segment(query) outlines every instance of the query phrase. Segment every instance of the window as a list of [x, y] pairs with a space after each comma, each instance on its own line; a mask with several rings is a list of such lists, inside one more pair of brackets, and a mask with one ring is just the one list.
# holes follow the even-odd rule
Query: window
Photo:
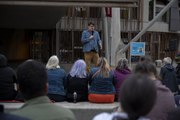
[[137, 12], [137, 8], [130, 8], [130, 19], [137, 19], [137, 15], [138, 17]]
[[137, 19], [137, 15], [138, 17], [137, 12], [137, 8], [121, 8], [120, 11], [121, 19], [132, 19], [130, 20], [134, 19]]
[[153, 16], [154, 8], [154, 0], [151, 0], [149, 3], [149, 21], [152, 20], [154, 15]]
[[121, 19], [128, 19], [128, 9], [126, 8], [122, 8], [121, 7], [120, 12]]
[[[158, 21], [163, 22], [168, 22], [168, 12], [166, 12], [161, 18], [160, 17]], [[156, 5], [156, 16], [164, 7], [165, 6], [160, 6]]]
[[[164, 2], [160, 1], [156, 1], [156, 5], [155, 8], [156, 6], [155, 10], [156, 8], [155, 15], [157, 15], [166, 5]], [[168, 22], [168, 18], [169, 12], [167, 12], [157, 21], [164, 22]]]

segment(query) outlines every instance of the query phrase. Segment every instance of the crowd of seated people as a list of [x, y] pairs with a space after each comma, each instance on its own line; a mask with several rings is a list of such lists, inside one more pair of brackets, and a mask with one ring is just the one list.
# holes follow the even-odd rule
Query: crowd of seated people
[[[44, 104], [55, 102], [63, 102], [61, 101], [75, 102], [88, 101], [94, 103], [112, 103], [117, 100], [123, 105], [118, 109], [123, 110], [120, 114], [127, 116], [125, 119], [130, 119], [128, 118], [134, 117], [138, 119], [143, 117], [154, 120], [167, 120], [169, 112], [173, 111], [177, 105], [175, 103], [173, 91], [166, 85], [163, 85], [163, 80], [167, 77], [163, 78], [160, 73], [161, 79], [158, 74], [155, 66], [150, 57], [142, 57], [139, 62], [135, 66], [133, 70], [128, 67], [128, 60], [125, 58], [120, 59], [115, 69], [111, 67], [105, 57], [99, 58], [98, 62], [98, 66], [93, 66], [89, 72], [86, 71], [86, 64], [84, 60], [80, 59], [74, 62], [69, 72], [64, 70], [59, 64], [59, 58], [55, 55], [51, 56], [47, 62], [46, 66], [42, 63], [38, 62], [34, 60], [28, 60], [23, 63], [17, 68], [16, 72], [11, 68], [7, 66], [7, 59], [4, 55], [0, 55], [0, 73], [3, 77], [0, 76], [0, 90], [0, 100], [16, 100], [18, 94], [20, 94], [23, 99], [25, 103], [25, 107], [12, 114], [18, 115], [26, 118], [32, 118], [28, 116], [36, 115], [32, 117], [39, 117], [34, 112], [39, 109], [36, 107], [31, 107], [35, 110], [32, 113], [22, 112], [30, 109], [32, 109], [27, 106], [35, 104], [39, 104], [44, 101]], [[132, 93], [137, 91], [138, 85], [147, 88], [148, 86], [141, 84], [137, 84], [133, 83], [135, 88], [131, 92], [131, 96], [128, 96], [129, 93], [125, 94], [121, 91], [130, 92], [125, 90], [127, 89], [131, 90], [133, 87], [130, 85], [126, 85], [130, 79], [135, 81], [140, 82], [140, 79], [145, 81], [152, 80], [149, 84], [153, 83], [156, 87], [151, 86], [154, 96], [148, 96], [152, 97], [151, 104], [149, 101], [145, 101], [149, 94], [147, 94], [148, 90], [141, 93]], [[127, 102], [133, 102], [124, 99], [131, 99], [142, 99], [142, 106], [140, 103], [136, 102], [139, 107], [139, 111], [134, 109], [135, 106], [128, 106], [127, 104], [132, 104]], [[118, 110], [117, 113], [107, 116], [111, 116], [112, 120], [114, 116], [120, 116], [116, 118], [120, 120], [124, 118], [119, 114]], [[64, 113], [60, 109], [52, 104], [48, 104], [50, 108], [55, 109], [61, 113]], [[62, 109], [70, 115], [70, 119], [74, 119], [74, 114], [66, 109]], [[5, 89], [3, 85], [8, 81], [9, 87]], [[149, 104], [149, 106], [143, 107], [143, 104]], [[95, 116], [94, 120], [98, 120], [100, 118]], [[11, 93], [2, 92], [6, 90]], [[58, 113], [54, 116], [59, 116]], [[149, 88], [150, 92], [152, 90]], [[139, 94], [140, 96], [135, 96]], [[47, 110], [46, 112], [51, 112]], [[146, 76], [146, 79], [143, 77]], [[129, 77], [132, 75], [133, 77]], [[155, 93], [153, 90], [155, 89]], [[143, 113], [140, 111], [144, 111]], [[24, 115], [20, 115], [23, 113]], [[7, 81], [4, 83], [2, 82]], [[142, 98], [135, 98], [140, 97]]]

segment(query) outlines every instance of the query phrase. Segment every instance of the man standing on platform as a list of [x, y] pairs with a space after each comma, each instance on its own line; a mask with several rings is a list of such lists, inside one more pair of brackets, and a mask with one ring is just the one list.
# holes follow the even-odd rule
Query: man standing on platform
[[82, 34], [81, 41], [83, 44], [83, 49], [85, 61], [87, 65], [87, 72], [90, 72], [91, 61], [93, 65], [96, 66], [97, 66], [99, 57], [98, 51], [102, 49], [102, 43], [100, 39], [99, 33], [98, 32], [94, 30], [94, 23], [90, 22], [88, 24], [88, 29], [83, 31]]

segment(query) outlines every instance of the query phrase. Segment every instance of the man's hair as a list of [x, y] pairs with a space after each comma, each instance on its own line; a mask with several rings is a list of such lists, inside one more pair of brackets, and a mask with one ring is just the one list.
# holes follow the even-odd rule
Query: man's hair
[[166, 64], [171, 64], [172, 63], [172, 59], [169, 57], [167, 57], [163, 59], [163, 62]]
[[29, 99], [41, 96], [46, 95], [46, 90], [47, 78], [47, 74], [45, 66], [41, 63], [37, 61], [33, 60], [28, 60], [18, 66], [17, 71], [17, 79], [19, 86], [20, 91], [25, 99], [25, 100], [29, 100]]
[[147, 55], [145, 56], [141, 56], [139, 60], [139, 62], [152, 62], [152, 60], [151, 56]]
[[156, 100], [157, 93], [156, 92], [156, 88], [153, 80], [150, 79], [146, 76], [148, 75], [135, 74], [133, 74], [124, 81], [120, 90], [120, 99], [121, 105], [123, 110], [128, 114], [129, 120], [131, 119], [134, 120], [149, 113], [153, 106]]
[[153, 74], [158, 80], [159, 78], [155, 65], [152, 63], [148, 63], [144, 61], [145, 62], [141, 62], [136, 65], [134, 69], [134, 73], [144, 74], [148, 75], [152, 75]]
[[90, 22], [89, 21], [88, 26], [93, 25], [94, 27], [94, 23], [92, 22]]

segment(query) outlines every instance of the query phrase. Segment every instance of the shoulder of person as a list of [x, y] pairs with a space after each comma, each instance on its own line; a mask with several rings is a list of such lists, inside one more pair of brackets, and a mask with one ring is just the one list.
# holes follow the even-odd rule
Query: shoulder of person
[[65, 73], [66, 73], [64, 69], [62, 68], [60, 68], [61, 71]]
[[85, 28], [82, 33], [84, 33], [88, 32], [87, 28], [86, 30]]
[[113, 120], [113, 118], [118, 118], [127, 119], [128, 117], [128, 115], [126, 113], [116, 112], [111, 114], [107, 113], [102, 113], [97, 115], [92, 119], [95, 120]]
[[113, 116], [111, 114], [107, 113], [101, 113], [97, 115], [91, 120], [112, 120]]
[[94, 33], [100, 34], [99, 33], [99, 32], [95, 30], [94, 29]]

